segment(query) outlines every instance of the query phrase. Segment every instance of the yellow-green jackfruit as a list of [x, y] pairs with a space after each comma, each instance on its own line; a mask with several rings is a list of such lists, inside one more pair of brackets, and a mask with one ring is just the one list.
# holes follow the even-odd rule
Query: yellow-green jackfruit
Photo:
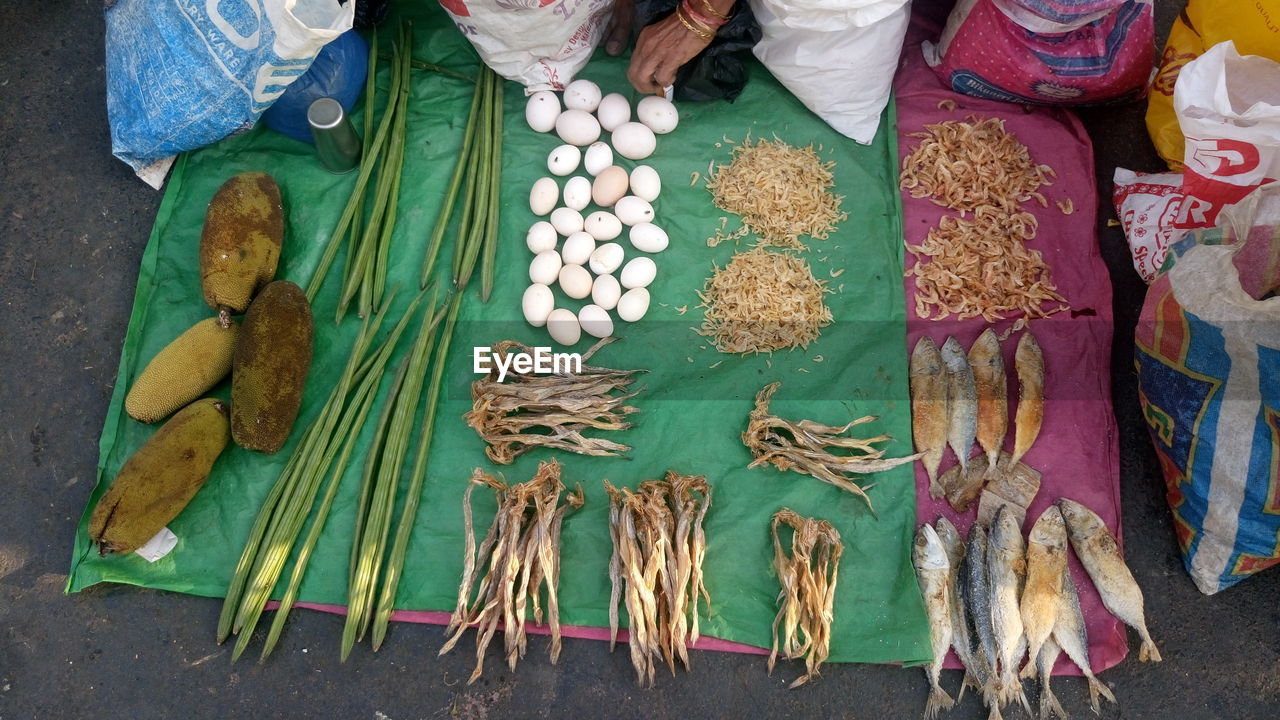
[[296, 285], [287, 281], [275, 281], [266, 286], [256, 297], [246, 313], [233, 356], [231, 418], [233, 439], [242, 447], [267, 453], [277, 452], [285, 443], [298, 413], [312, 356], [313, 324], [311, 309], [304, 292]]
[[246, 172], [232, 177], [219, 188], [208, 206], [199, 249], [199, 263], [203, 296], [210, 307], [217, 311], [224, 326], [228, 324], [230, 315], [244, 312], [256, 293], [273, 280], [278, 265], [284, 233], [284, 215], [279, 187], [271, 176], [263, 172]]
[[157, 422], [202, 396], [221, 381], [231, 371], [233, 351], [240, 327], [234, 322], [224, 328], [217, 318], [208, 318], [195, 324], [155, 355], [134, 382], [125, 400], [125, 409], [129, 415], [140, 422], [149, 423]]
[[231, 436], [225, 403], [215, 399], [203, 399], [190, 404], [157, 430], [123, 465], [111, 486], [98, 502], [91, 516], [88, 529], [90, 538], [99, 544], [100, 554], [132, 552], [144, 544], [180, 514], [205, 482], [214, 463], [228, 443]]

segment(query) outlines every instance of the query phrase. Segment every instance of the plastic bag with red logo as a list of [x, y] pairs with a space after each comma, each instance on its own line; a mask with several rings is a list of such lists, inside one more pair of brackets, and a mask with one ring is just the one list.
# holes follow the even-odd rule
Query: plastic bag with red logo
[[1215, 46], [1182, 68], [1174, 89], [1174, 106], [1185, 141], [1184, 156], [1183, 202], [1174, 225], [1182, 229], [1214, 226], [1221, 210], [1238, 202], [1262, 184], [1280, 177], [1280, 63], [1260, 56], [1240, 56], [1231, 40]]
[[1113, 201], [1117, 215], [1126, 235], [1135, 269], [1146, 283], [1151, 283], [1164, 265], [1169, 249], [1186, 231], [1174, 228], [1173, 224], [1182, 202], [1182, 175], [1175, 173], [1153, 174], [1139, 173], [1118, 167], [1114, 172]]
[[523, 84], [528, 92], [543, 90], [562, 90], [588, 62], [603, 33], [613, 7], [613, 0], [438, 0], [464, 35], [470, 41], [486, 64], [503, 77]]

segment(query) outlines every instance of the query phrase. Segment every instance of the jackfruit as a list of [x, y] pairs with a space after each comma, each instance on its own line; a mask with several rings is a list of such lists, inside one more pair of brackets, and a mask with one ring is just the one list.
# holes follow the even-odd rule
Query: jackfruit
[[284, 232], [284, 217], [279, 187], [271, 176], [263, 172], [246, 172], [232, 177], [221, 186], [208, 205], [199, 248], [199, 264], [203, 296], [208, 305], [219, 313], [220, 322], [227, 327], [230, 315], [245, 312], [255, 294], [273, 280], [280, 256]]
[[136, 420], [146, 423], [157, 422], [202, 396], [221, 381], [231, 371], [233, 350], [240, 328], [235, 322], [224, 328], [216, 318], [208, 318], [197, 323], [184, 332], [153, 357], [136, 379], [125, 400], [125, 408], [128, 414]]
[[100, 554], [132, 552], [143, 545], [181, 513], [209, 476], [212, 466], [228, 443], [230, 436], [226, 405], [217, 399], [207, 398], [188, 405], [162, 426], [124, 463], [111, 486], [98, 502], [90, 518], [88, 529], [90, 538], [99, 544]]
[[266, 286], [253, 301], [245, 316], [233, 356], [231, 411], [232, 434], [236, 443], [245, 448], [270, 454], [279, 451], [285, 443], [298, 413], [312, 356], [313, 322], [310, 306], [302, 289], [289, 281], [275, 281]]

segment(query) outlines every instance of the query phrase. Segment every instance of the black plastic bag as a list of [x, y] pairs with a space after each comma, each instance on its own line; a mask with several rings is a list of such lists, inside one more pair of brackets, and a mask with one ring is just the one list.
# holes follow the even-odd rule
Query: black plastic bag
[[[676, 99], [702, 101], [722, 98], [731, 102], [739, 95], [746, 84], [748, 75], [744, 60], [761, 36], [761, 31], [747, 2], [740, 0], [730, 20], [719, 30], [709, 46], [678, 70], [674, 86]], [[634, 0], [634, 28], [643, 28], [672, 14], [681, 0]]]

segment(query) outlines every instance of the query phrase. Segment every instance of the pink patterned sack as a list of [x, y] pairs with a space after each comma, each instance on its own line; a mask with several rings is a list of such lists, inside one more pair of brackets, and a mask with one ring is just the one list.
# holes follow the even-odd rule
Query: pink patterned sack
[[[1128, 101], [1143, 95], [1154, 66], [1154, 32], [1151, 0], [1128, 0], [1105, 14], [1065, 32], [1037, 32], [1024, 26], [1069, 28], [1073, 23], [1033, 22], [1039, 15], [1028, 16], [1026, 0], [1015, 4], [1007, 0], [959, 0], [938, 43], [924, 43], [925, 59], [948, 87], [957, 92], [986, 99], [1029, 104], [1073, 105]], [[1097, 14], [1100, 3], [1096, 3], [1081, 16], [1058, 16], [1045, 10], [1049, 16], [1082, 21]]]

